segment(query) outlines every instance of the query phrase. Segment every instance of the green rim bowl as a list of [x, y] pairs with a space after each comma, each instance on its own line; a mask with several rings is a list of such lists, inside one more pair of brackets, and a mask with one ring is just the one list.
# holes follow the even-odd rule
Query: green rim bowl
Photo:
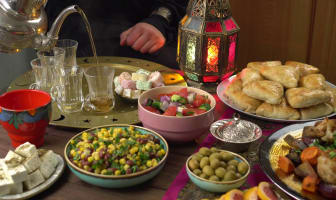
[[[80, 136], [84, 131], [81, 132], [72, 137], [65, 146], [64, 155], [67, 164], [71, 171], [80, 179], [87, 183], [102, 187], [109, 188], [122, 188], [129, 187], [140, 184], [147, 181], [151, 179], [155, 176], [161, 171], [165, 164], [167, 159], [169, 148], [167, 143], [165, 139], [157, 133], [148, 129], [142, 127], [136, 126], [132, 126], [137, 130], [141, 132], [141, 134], [152, 134], [155, 138], [159, 139], [161, 144], [163, 145], [166, 152], [165, 156], [162, 159], [155, 167], [152, 167], [142, 171], [130, 174], [124, 175], [103, 175], [97, 174], [90, 172], [88, 172], [78, 167], [71, 162], [68, 156], [70, 149], [69, 145], [71, 140], [76, 138]], [[91, 132], [101, 128], [123, 128], [128, 127], [131, 125], [119, 124], [111, 125], [101, 126], [85, 130], [85, 132]]]
[[228, 152], [232, 154], [240, 161], [246, 162], [249, 168], [245, 175], [240, 178], [236, 180], [230, 181], [225, 181], [221, 182], [217, 181], [211, 181], [200, 177], [193, 173], [189, 168], [188, 164], [191, 159], [193, 155], [192, 155], [187, 159], [186, 164], [186, 170], [189, 177], [192, 182], [196, 185], [202, 189], [210, 192], [223, 193], [233, 189], [239, 188], [240, 187], [245, 183], [250, 172], [250, 165], [246, 159], [238, 154], [231, 152], [232, 151], [218, 150], [221, 151]]

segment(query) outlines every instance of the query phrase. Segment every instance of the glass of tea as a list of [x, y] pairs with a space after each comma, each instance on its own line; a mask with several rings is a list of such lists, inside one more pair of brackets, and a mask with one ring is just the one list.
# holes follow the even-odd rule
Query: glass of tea
[[62, 82], [61, 84], [52, 87], [52, 93], [57, 95], [54, 97], [58, 107], [63, 113], [69, 113], [78, 112], [82, 110], [84, 99], [82, 91], [82, 89], [83, 69], [77, 66], [72, 66], [74, 67], [66, 67], [60, 70], [59, 77]]
[[89, 93], [85, 99], [84, 106], [84, 110], [100, 113], [105, 113], [110, 111], [114, 108], [115, 104], [115, 100], [113, 92], [113, 81], [115, 73], [115, 69], [113, 67], [103, 66], [93, 66], [84, 69], [84, 75], [87, 81], [89, 89]]

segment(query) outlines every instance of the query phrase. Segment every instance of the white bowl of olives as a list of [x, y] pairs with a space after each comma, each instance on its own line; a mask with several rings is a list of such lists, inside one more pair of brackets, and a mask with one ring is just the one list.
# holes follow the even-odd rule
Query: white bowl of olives
[[192, 182], [201, 188], [210, 192], [219, 192], [223, 193], [232, 189], [238, 188], [244, 184], [250, 172], [250, 166], [247, 160], [243, 157], [238, 154], [229, 151], [221, 150], [216, 148], [212, 148], [202, 147], [198, 152], [194, 154], [189, 157], [186, 163], [186, 167], [187, 173]]

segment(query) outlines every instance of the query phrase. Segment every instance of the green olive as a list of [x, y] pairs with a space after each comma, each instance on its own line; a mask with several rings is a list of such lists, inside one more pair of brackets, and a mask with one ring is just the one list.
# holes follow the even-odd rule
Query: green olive
[[193, 170], [193, 173], [197, 175], [198, 176], [202, 174], [202, 171], [200, 169], [197, 169]]
[[219, 181], [219, 178], [215, 175], [212, 176], [208, 179], [211, 181]]
[[211, 154], [211, 150], [209, 148], [205, 147], [201, 147], [199, 151], [199, 153], [205, 156], [209, 156]]
[[214, 169], [215, 169], [219, 167], [220, 167], [220, 161], [218, 159], [214, 158], [215, 159], [210, 159], [210, 166]]
[[223, 178], [225, 174], [226, 170], [222, 167], [220, 167], [216, 169], [215, 172], [216, 176], [220, 177], [218, 178]]
[[203, 173], [199, 175], [199, 177], [204, 179], [208, 179], [208, 175], [207, 175], [204, 173]]
[[200, 168], [204, 168], [203, 167], [210, 164], [209, 159], [209, 158], [205, 156], [205, 157], [202, 158], [200, 162]]
[[215, 147], [211, 147], [210, 150], [215, 153], [216, 152], [220, 151], [219, 150], [219, 149]]
[[215, 174], [213, 169], [208, 165], [204, 166], [204, 168], [202, 170], [202, 172], [209, 176], [211, 176]]
[[228, 165], [233, 165], [238, 166], [239, 162], [238, 160], [230, 160], [228, 163]]
[[224, 176], [223, 180], [226, 181], [231, 181], [236, 180], [236, 174], [232, 171], [227, 171]]
[[233, 159], [234, 159], [234, 155], [228, 152], [222, 152], [220, 153], [221, 155], [223, 160], [225, 161], [229, 161]]
[[238, 179], [242, 177], [243, 176], [239, 173], [236, 173], [237, 180]]
[[218, 153], [212, 153], [209, 157], [210, 160], [215, 159], [221, 160], [221, 155]]
[[191, 170], [198, 169], [200, 166], [199, 162], [197, 160], [193, 159], [191, 159], [188, 164], [190, 165], [188, 165]]
[[201, 158], [202, 160], [203, 155], [197, 153], [193, 155], [192, 158], [193, 159], [194, 159], [200, 162]]
[[234, 165], [228, 165], [226, 169], [229, 170], [235, 171], [236, 172], [237, 171], [237, 167]]
[[220, 161], [221, 167], [226, 168], [227, 167], [227, 163], [224, 161]]
[[240, 162], [238, 165], [238, 171], [241, 175], [245, 175], [243, 174], [247, 173], [248, 169], [248, 165], [244, 162]]

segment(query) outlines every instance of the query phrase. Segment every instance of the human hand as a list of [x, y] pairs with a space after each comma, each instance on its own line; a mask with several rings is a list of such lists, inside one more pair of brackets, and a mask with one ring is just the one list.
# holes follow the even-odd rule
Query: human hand
[[165, 38], [163, 35], [157, 28], [150, 24], [140, 22], [135, 25], [122, 33], [121, 32], [120, 39], [120, 45], [122, 46], [126, 45], [132, 47], [134, 50], [139, 51], [142, 53], [150, 53], [150, 54], [154, 53], [164, 46], [165, 42]]

